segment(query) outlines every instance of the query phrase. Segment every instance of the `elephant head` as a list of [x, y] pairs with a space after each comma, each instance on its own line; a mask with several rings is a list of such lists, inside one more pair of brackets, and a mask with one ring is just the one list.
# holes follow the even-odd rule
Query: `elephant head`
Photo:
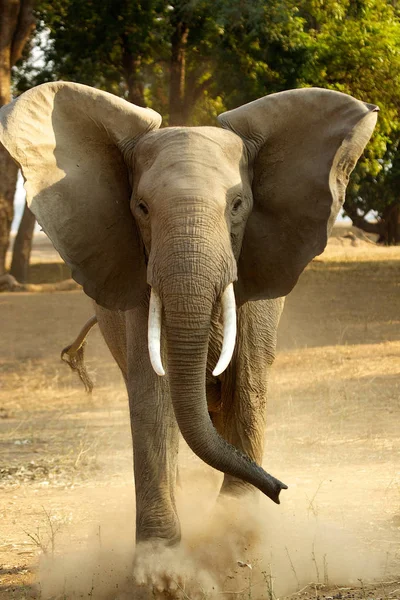
[[338, 92], [311, 88], [276, 93], [219, 116], [222, 127], [158, 128], [162, 118], [152, 110], [140, 108], [112, 95], [79, 84], [60, 82], [44, 84], [27, 92], [1, 111], [1, 140], [22, 169], [29, 206], [86, 293], [108, 309], [128, 310], [145, 301], [151, 286], [149, 341], [152, 364], [161, 376], [164, 372], [160, 351], [161, 317], [165, 326], [167, 372], [176, 418], [183, 436], [197, 455], [215, 468], [248, 481], [279, 503], [280, 488], [286, 487], [222, 439], [215, 431], [207, 411], [205, 379], [210, 328], [222, 305], [225, 337], [216, 376], [226, 367], [232, 355], [236, 323], [233, 284], [238, 305], [253, 300], [281, 297], [290, 292], [308, 262], [324, 250], [330, 229], [342, 205], [349, 176], [370, 137], [376, 122], [377, 108]]

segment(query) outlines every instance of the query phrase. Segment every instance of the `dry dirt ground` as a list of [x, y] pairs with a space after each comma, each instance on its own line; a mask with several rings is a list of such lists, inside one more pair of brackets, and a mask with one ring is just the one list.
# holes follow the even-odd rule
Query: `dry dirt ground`
[[[302, 599], [400, 598], [400, 405], [400, 248], [379, 248], [367, 243], [357, 247], [333, 239], [326, 253], [308, 268], [288, 299], [280, 327], [279, 350], [271, 378], [268, 427], [264, 467], [289, 485], [279, 507], [262, 498], [258, 507], [229, 503], [213, 506], [221, 476], [199, 462], [182, 442], [180, 461], [182, 484], [179, 499], [184, 541], [179, 549], [160, 552], [145, 549], [136, 569], [136, 580], [142, 579], [148, 598], [154, 597], [167, 581], [172, 591], [160, 597], [272, 599], [289, 595]], [[48, 294], [0, 293], [0, 599], [53, 598], [129, 599], [142, 597], [132, 584], [132, 542], [134, 535], [134, 500], [127, 401], [121, 378], [98, 331], [91, 333], [86, 353], [88, 366], [97, 384], [91, 397], [86, 395], [75, 375], [59, 360], [60, 350], [73, 339], [81, 324], [92, 314], [90, 301], [79, 291]]]

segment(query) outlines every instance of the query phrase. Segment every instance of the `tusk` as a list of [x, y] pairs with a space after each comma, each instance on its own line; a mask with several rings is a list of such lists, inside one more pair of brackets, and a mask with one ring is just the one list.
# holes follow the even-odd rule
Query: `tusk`
[[165, 372], [162, 364], [161, 355], [161, 331], [162, 309], [162, 303], [160, 298], [152, 287], [151, 292], [149, 308], [148, 329], [148, 347], [151, 364], [155, 372], [160, 376], [164, 376]]
[[213, 376], [218, 376], [226, 369], [230, 362], [234, 351], [236, 335], [236, 309], [233, 283], [230, 283], [225, 290], [221, 298], [223, 325], [223, 343], [220, 358], [213, 372]]

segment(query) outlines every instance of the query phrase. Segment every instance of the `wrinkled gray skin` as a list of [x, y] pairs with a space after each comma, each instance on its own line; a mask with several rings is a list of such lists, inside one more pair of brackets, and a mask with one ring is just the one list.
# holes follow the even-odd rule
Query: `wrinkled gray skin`
[[[247, 302], [238, 309], [238, 332], [234, 356], [227, 370], [220, 377], [213, 377], [212, 372], [218, 360], [222, 341], [218, 299], [230, 281], [236, 279], [236, 265], [247, 218], [252, 206], [252, 198], [242, 141], [232, 133], [214, 128], [160, 130], [147, 135], [136, 147], [133, 157], [136, 173], [131, 209], [141, 233], [148, 261], [148, 281], [160, 294], [164, 306], [163, 324], [168, 342], [168, 353], [164, 344], [163, 361], [167, 368], [167, 377], [158, 377], [151, 367], [147, 347], [148, 299], [138, 308], [125, 312], [113, 312], [96, 305], [96, 312], [103, 335], [124, 376], [129, 394], [137, 501], [137, 540], [160, 538], [174, 544], [180, 539], [180, 528], [175, 503], [179, 430], [170, 398], [170, 391], [184, 404], [178, 422], [185, 439], [198, 437], [199, 426], [194, 417], [202, 391], [202, 376], [206, 360], [206, 389], [208, 409], [217, 430], [225, 439], [260, 464], [263, 456], [268, 372], [274, 359], [277, 327], [283, 306], [283, 299]], [[253, 485], [225, 474], [221, 493], [240, 495], [254, 491]], [[211, 442], [203, 436], [192, 443], [206, 446]], [[200, 456], [205, 449], [196, 450]]]

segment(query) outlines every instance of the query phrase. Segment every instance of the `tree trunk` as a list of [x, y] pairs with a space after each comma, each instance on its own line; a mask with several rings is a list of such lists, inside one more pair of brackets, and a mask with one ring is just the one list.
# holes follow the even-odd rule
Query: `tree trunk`
[[25, 203], [25, 208], [14, 243], [12, 260], [10, 272], [20, 283], [28, 283], [29, 268], [29, 264], [32, 246], [33, 234], [36, 221], [35, 217], [27, 205]]
[[[0, 0], [0, 107], [11, 101], [11, 69], [20, 58], [34, 27], [34, 19], [33, 12], [34, 0]], [[18, 168], [4, 147], [0, 144], [0, 171], [1, 175], [0, 182], [0, 275], [5, 272], [5, 259], [8, 246], [13, 213], [13, 204], [17, 178]]]
[[397, 204], [390, 207], [385, 215], [386, 230], [387, 232], [386, 239], [388, 245], [396, 245], [400, 244], [400, 204]]
[[392, 245], [396, 245], [400, 244], [400, 203], [386, 208], [381, 219], [375, 223], [367, 222], [363, 216], [358, 215], [356, 209], [345, 207], [346, 212], [351, 219], [354, 226], [368, 233], [376, 234], [379, 236], [378, 241], [379, 244]]
[[[1, 175], [0, 184], [0, 276], [5, 272], [5, 262], [6, 254], [9, 243], [10, 230], [13, 217], [13, 202], [17, 177], [17, 167], [4, 147], [0, 145], [0, 171]], [[13, 33], [17, 24], [19, 5], [19, 1], [15, 1], [0, 0], [0, 13], [1, 17], [0, 24], [0, 107], [11, 101], [11, 52]]]
[[387, 236], [385, 221], [382, 219], [374, 223], [368, 221], [362, 216], [358, 214], [357, 209], [353, 207], [349, 207], [345, 204], [344, 208], [346, 213], [352, 221], [352, 225], [368, 233], [377, 234], [379, 237], [378, 243], [385, 243]]
[[17, 166], [3, 146], [0, 144], [0, 173], [2, 174], [0, 180], [0, 275], [4, 273], [6, 269], [5, 263], [6, 255], [9, 243], [10, 233], [13, 216], [13, 204], [17, 178], [18, 170]]
[[144, 84], [140, 74], [141, 62], [141, 57], [134, 57], [128, 50], [124, 48], [123, 59], [123, 66], [128, 92], [128, 101], [138, 106], [146, 107], [146, 104], [144, 96]]
[[169, 126], [185, 125], [187, 120], [187, 108], [185, 100], [186, 59], [186, 53], [189, 31], [189, 26], [180, 20], [179, 13], [175, 18], [174, 29], [171, 40], [172, 47], [171, 52], [170, 77], [169, 94]]

